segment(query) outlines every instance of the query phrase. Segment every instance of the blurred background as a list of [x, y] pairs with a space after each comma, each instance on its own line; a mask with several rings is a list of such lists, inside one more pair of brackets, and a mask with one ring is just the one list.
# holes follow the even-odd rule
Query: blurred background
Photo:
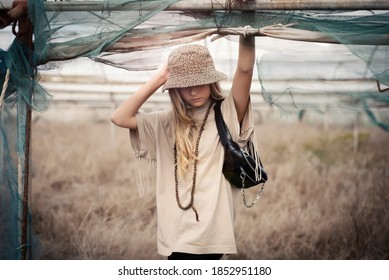
[[[387, 259], [389, 255], [389, 189], [389, 134], [371, 121], [361, 106], [355, 106], [348, 93], [377, 92], [376, 82], [364, 63], [342, 45], [293, 41], [264, 37], [256, 37], [257, 64], [252, 87], [252, 105], [255, 113], [258, 143], [261, 157], [269, 176], [263, 196], [252, 209], [245, 209], [241, 200], [236, 223], [237, 241], [239, 254], [223, 257], [227, 259]], [[33, 111], [32, 118], [31, 181], [31, 212], [33, 232], [37, 239], [36, 259], [161, 259], [156, 249], [155, 195], [151, 189], [145, 198], [139, 198], [135, 178], [134, 156], [129, 142], [128, 131], [110, 124], [110, 114], [117, 106], [153, 75], [154, 71], [133, 71], [117, 68], [85, 58], [80, 58], [62, 62], [53, 62], [39, 68], [40, 83], [52, 96], [49, 108], [41, 112]], [[208, 38], [199, 42], [209, 48], [219, 70], [227, 74], [230, 79], [221, 83], [224, 93], [228, 92], [236, 63], [237, 49], [236, 37], [230, 36], [211, 42]], [[140, 108], [145, 112], [168, 109], [170, 105], [168, 95], [157, 92]], [[371, 103], [371, 110], [380, 122], [389, 121], [388, 107]], [[7, 49], [14, 38], [11, 28], [0, 29], [0, 49]], [[155, 59], [158, 65], [162, 65], [172, 47], [167, 47]], [[254, 190], [250, 190], [250, 196], [255, 197]], [[305, 62], [301, 68], [298, 62]]]

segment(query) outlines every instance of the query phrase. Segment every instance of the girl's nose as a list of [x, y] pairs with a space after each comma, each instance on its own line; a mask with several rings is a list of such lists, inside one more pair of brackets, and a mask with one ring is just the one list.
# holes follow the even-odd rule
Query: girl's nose
[[199, 91], [199, 87], [195, 86], [193, 87], [191, 87], [190, 90], [190, 95], [192, 96], [197, 95]]

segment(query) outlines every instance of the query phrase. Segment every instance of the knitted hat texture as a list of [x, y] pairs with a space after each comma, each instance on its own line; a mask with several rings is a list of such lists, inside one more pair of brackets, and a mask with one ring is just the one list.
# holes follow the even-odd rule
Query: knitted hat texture
[[185, 45], [173, 50], [170, 54], [168, 60], [168, 66], [169, 75], [168, 79], [162, 88], [162, 91], [173, 88], [182, 88], [209, 84], [220, 81], [227, 78], [226, 75], [216, 70], [214, 64], [213, 60], [207, 48], [200, 45], [190, 44], [192, 45]]

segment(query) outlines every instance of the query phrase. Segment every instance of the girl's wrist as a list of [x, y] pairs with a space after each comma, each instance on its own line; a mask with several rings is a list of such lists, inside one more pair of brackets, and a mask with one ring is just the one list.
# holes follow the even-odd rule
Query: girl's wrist
[[240, 35], [240, 38], [239, 39], [241, 44], [245, 46], [254, 46], [255, 44], [255, 36], [248, 36]]
[[157, 83], [161, 86], [166, 82], [169, 76], [167, 68], [167, 65], [165, 65], [155, 74], [154, 78]]

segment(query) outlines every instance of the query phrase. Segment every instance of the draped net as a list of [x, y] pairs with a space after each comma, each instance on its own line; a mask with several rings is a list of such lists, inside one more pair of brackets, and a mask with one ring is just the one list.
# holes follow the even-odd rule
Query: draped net
[[[0, 179], [0, 259], [20, 259], [20, 248], [25, 245], [34, 252], [38, 246], [30, 238], [27, 244], [20, 244], [19, 235], [21, 230], [19, 220], [21, 200], [18, 190], [18, 174], [28, 172], [17, 164], [24, 158], [26, 103], [34, 110], [42, 111], [48, 108], [51, 96], [38, 82], [37, 73], [56, 66], [55, 62], [84, 57], [131, 71], [156, 69], [159, 65], [158, 57], [164, 48], [197, 41], [211, 36], [215, 39], [225, 36], [233, 42], [236, 34], [258, 35], [257, 40], [265, 36], [287, 40], [306, 42], [316, 42], [319, 47], [309, 53], [294, 49], [289, 50], [271, 46], [256, 61], [262, 96], [266, 102], [288, 112], [307, 110], [322, 110], [321, 106], [306, 101], [313, 96], [318, 95], [330, 98], [333, 106], [347, 110], [365, 111], [373, 123], [388, 131], [389, 125], [382, 116], [377, 116], [376, 108], [388, 107], [389, 95], [385, 90], [389, 85], [389, 13], [385, 11], [256, 11], [245, 12], [236, 10], [229, 2], [211, 1], [214, 9], [204, 11], [174, 10], [166, 8], [180, 1], [168, 0], [144, 1], [89, 1], [95, 5], [83, 5], [84, 0], [73, 6], [76, 1], [63, 1], [59, 2], [37, 0], [28, 2], [28, 15], [34, 27], [34, 51], [15, 40], [7, 50], [0, 50], [0, 82], [1, 86], [0, 137], [1, 144]], [[325, 49], [326, 43], [339, 46], [336, 52]], [[370, 85], [363, 89], [358, 85], [364, 81], [373, 81]], [[263, 47], [258, 40], [257, 49]]]

